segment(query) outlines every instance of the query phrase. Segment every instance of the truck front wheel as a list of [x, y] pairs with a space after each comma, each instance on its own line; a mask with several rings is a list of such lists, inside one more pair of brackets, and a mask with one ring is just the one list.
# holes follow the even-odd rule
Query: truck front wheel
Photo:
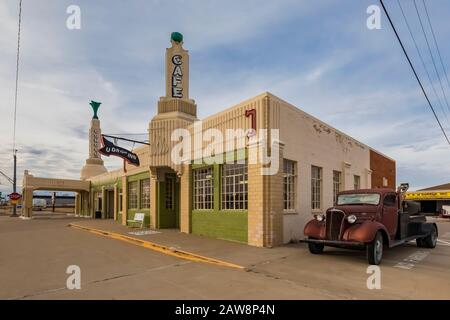
[[320, 243], [316, 243], [310, 242], [309, 241], [308, 246], [310, 253], [315, 254], [321, 254], [323, 252], [324, 248], [324, 244]]
[[421, 239], [421, 241], [422, 247], [429, 248], [435, 248], [437, 243], [437, 231], [435, 227], [433, 227], [432, 230], [429, 235], [428, 235], [424, 238]]
[[366, 245], [367, 258], [370, 265], [379, 265], [381, 262], [383, 254], [383, 238], [381, 232], [378, 231], [375, 236], [374, 240]]

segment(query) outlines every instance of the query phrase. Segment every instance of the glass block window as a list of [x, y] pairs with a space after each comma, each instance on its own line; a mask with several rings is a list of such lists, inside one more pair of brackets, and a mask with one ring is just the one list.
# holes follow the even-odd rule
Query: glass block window
[[166, 177], [165, 182], [165, 189], [166, 187], [165, 194], [165, 208], [168, 209], [174, 209], [174, 179], [171, 177]]
[[284, 159], [283, 163], [284, 185], [284, 210], [295, 210], [296, 188], [296, 162]]
[[333, 204], [336, 204], [337, 198], [338, 193], [341, 191], [342, 185], [342, 175], [340, 171], [333, 171]]
[[356, 175], [354, 175], [354, 189], [356, 190], [360, 189], [361, 185], [360, 187], [360, 176]]
[[140, 181], [140, 208], [150, 208], [150, 179], [148, 178]]
[[312, 209], [321, 209], [321, 204], [322, 182], [322, 168], [316, 166], [312, 166], [311, 169], [311, 205]]
[[224, 164], [222, 167], [222, 179], [221, 202], [221, 208], [227, 210], [247, 210], [248, 206], [248, 193], [247, 189], [248, 179], [248, 168], [247, 164]]
[[206, 168], [193, 169], [193, 206], [194, 210], [209, 209], [213, 209], [214, 205], [214, 186], [213, 167], [208, 167]]
[[136, 181], [132, 181], [134, 182], [128, 182], [128, 208], [131, 209], [137, 209], [138, 207], [138, 182]]
[[123, 210], [123, 195], [122, 188], [119, 188], [118, 193], [118, 202], [119, 212], [122, 212]]

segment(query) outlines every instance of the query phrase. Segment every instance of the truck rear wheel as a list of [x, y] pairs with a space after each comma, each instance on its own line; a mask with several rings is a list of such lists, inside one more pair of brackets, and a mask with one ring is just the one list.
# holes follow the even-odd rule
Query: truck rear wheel
[[425, 247], [423, 240], [425, 238], [417, 238], [416, 241], [417, 247], [421, 248]]
[[316, 243], [310, 242], [309, 241], [308, 246], [310, 253], [315, 254], [321, 254], [323, 252], [324, 248], [324, 244], [320, 243]]
[[425, 237], [421, 239], [421, 241], [422, 247], [429, 248], [435, 248], [437, 243], [437, 236], [438, 238], [436, 227], [433, 227], [431, 232]]
[[367, 257], [369, 264], [373, 265], [377, 265], [381, 263], [383, 254], [383, 238], [381, 232], [378, 231], [375, 236], [374, 240], [366, 245], [366, 249]]

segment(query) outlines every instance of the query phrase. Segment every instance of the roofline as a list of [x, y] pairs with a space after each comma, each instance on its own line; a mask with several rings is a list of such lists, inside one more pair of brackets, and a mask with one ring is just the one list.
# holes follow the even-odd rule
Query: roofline
[[370, 150], [377, 153], [382, 156], [396, 163], [395, 159], [394, 159], [379, 151], [358, 140], [355, 138], [339, 130], [319, 119], [315, 117], [301, 109], [290, 103], [278, 97], [271, 93], [266, 91], [262, 94], [257, 96], [257, 97], [262, 96], [266, 96], [277, 99], [278, 100], [286, 104], [292, 108], [301, 112], [307, 115], [311, 118], [320, 123], [328, 127], [329, 127], [337, 132], [350, 138], [356, 141]]

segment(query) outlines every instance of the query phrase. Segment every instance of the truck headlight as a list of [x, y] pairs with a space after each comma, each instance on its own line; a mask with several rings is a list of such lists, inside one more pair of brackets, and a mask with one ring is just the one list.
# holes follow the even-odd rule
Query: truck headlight
[[315, 219], [320, 222], [324, 221], [325, 219], [325, 215], [323, 214], [317, 214], [316, 216], [315, 214]]
[[358, 218], [354, 215], [351, 215], [347, 216], [347, 221], [351, 224], [355, 223], [357, 219]]

